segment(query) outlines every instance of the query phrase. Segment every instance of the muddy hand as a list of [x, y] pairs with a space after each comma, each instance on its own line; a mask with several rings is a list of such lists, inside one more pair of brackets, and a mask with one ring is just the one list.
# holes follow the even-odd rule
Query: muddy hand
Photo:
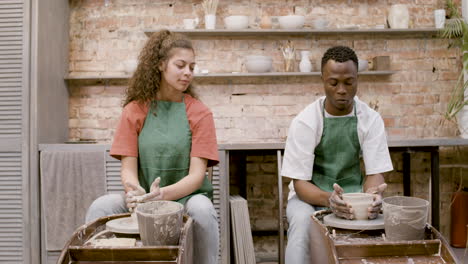
[[150, 188], [150, 193], [146, 194], [142, 197], [142, 202], [146, 202], [153, 201], [162, 200], [163, 198], [163, 192], [161, 188], [159, 186], [160, 180], [160, 176], [153, 181], [153, 182]]
[[129, 182], [125, 182], [126, 186], [132, 190], [128, 191], [125, 195], [125, 197], [126, 205], [130, 212], [132, 212], [136, 208], [137, 204], [141, 202], [141, 200], [142, 196], [146, 194], [146, 192], [141, 186], [133, 184], [134, 183]]
[[374, 201], [371, 206], [371, 207], [368, 208], [368, 218], [371, 219], [376, 219], [381, 210], [382, 204], [382, 195], [386, 188], [387, 188], [387, 184], [383, 183], [376, 187], [372, 187], [367, 190], [366, 189], [366, 193], [370, 193], [374, 195]]
[[351, 208], [352, 207], [342, 200], [342, 193], [343, 195], [344, 191], [339, 185], [335, 183], [333, 186], [334, 190], [331, 195], [329, 199], [330, 207], [335, 215], [346, 219], [353, 219], [354, 217], [354, 210]]

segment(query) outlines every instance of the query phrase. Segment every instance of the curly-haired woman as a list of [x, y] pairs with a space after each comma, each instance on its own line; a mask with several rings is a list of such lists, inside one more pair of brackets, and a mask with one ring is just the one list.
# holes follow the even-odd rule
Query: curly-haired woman
[[117, 194], [109, 194], [96, 199], [87, 211], [86, 223], [103, 216], [127, 212], [134, 209], [138, 203], [150, 200], [168, 200], [177, 201], [185, 205], [186, 212], [194, 219], [194, 263], [217, 263], [219, 240], [217, 216], [211, 200], [213, 189], [211, 184], [205, 175], [206, 168], [215, 165], [219, 162], [214, 123], [211, 111], [202, 103], [195, 98], [191, 90], [195, 60], [194, 50], [190, 41], [182, 35], [163, 30], [152, 35], [147, 42], [139, 57], [139, 63], [126, 92], [123, 111], [114, 138], [110, 152], [111, 156], [121, 160], [121, 177], [125, 190], [125, 196]]

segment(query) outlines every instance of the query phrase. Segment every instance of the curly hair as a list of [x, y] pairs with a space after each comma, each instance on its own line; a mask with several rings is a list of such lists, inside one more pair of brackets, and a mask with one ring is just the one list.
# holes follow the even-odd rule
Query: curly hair
[[358, 59], [356, 54], [351, 48], [344, 46], [335, 46], [330, 48], [329, 48], [324, 54], [321, 61], [321, 70], [323, 73], [323, 69], [325, 65], [329, 60], [333, 60], [340, 63], [345, 62], [350, 60], [353, 61], [356, 66], [357, 69], [358, 67]]
[[[123, 102], [123, 106], [124, 106], [133, 101], [143, 104], [148, 104], [156, 98], [156, 95], [160, 88], [161, 78], [161, 73], [159, 66], [163, 63], [168, 61], [173, 56], [173, 49], [178, 48], [189, 49], [194, 51], [191, 41], [183, 35], [171, 32], [168, 30], [162, 30], [151, 35], [140, 53], [138, 60], [138, 65], [133, 75], [125, 92], [125, 96]], [[195, 96], [192, 90], [192, 85], [191, 85], [183, 92]]]

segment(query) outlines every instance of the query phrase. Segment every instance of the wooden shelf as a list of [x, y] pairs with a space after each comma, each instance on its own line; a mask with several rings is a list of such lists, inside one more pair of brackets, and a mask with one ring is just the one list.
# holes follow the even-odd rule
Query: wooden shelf
[[[326, 29], [322, 30], [314, 29], [303, 29], [291, 30], [275, 29], [263, 30], [255, 29], [235, 30], [217, 29], [213, 30], [197, 29], [192, 30], [176, 29], [170, 29], [171, 31], [185, 34], [189, 36], [266, 36], [274, 36], [293, 35], [302, 36], [325, 35], [361, 34], [378, 34], [401, 35], [410, 35], [414, 36], [421, 35], [431, 35], [436, 36], [439, 32], [439, 30], [435, 28], [417, 28], [415, 29]], [[147, 36], [149, 36], [153, 33], [160, 30], [148, 29], [144, 31]]]
[[85, 82], [89, 81], [96, 82], [118, 81], [123, 81], [127, 80], [132, 76], [124, 76], [126, 75], [120, 76], [110, 76], [100, 75], [98, 76], [67, 76], [63, 79], [68, 82], [75, 81], [80, 81]]
[[[279, 77], [312, 76], [319, 76], [322, 74], [319, 72], [312, 72], [308, 73], [298, 72], [270, 72], [266, 73], [220, 73], [198, 74], [194, 76], [198, 79], [207, 78], [232, 78], [253, 77]], [[359, 73], [359, 75], [366, 76], [370, 76], [391, 75], [396, 73], [396, 71], [365, 71]]]
[[[321, 72], [312, 72], [308, 73], [296, 72], [270, 72], [266, 73], [220, 73], [198, 74], [195, 75], [195, 79], [223, 78], [234, 78], [257, 77], [297, 77], [320, 76]], [[80, 77], [72, 76], [68, 76], [64, 78], [68, 82], [86, 82], [99, 83], [116, 82], [120, 82], [128, 80], [131, 76], [88, 76]], [[365, 71], [358, 74], [364, 76], [386, 76], [391, 75], [396, 73], [396, 71]]]

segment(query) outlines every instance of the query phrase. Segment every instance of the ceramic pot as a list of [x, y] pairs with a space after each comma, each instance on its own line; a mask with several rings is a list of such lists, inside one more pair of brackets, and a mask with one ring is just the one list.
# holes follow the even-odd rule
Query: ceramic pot
[[409, 12], [407, 6], [404, 4], [395, 4], [390, 7], [390, 8], [388, 16], [388, 21], [390, 28], [395, 29], [407, 29], [409, 26]]
[[309, 59], [310, 52], [308, 51], [301, 51], [301, 60], [299, 64], [299, 68], [300, 72], [311, 72], [312, 70], [312, 65]]
[[366, 193], [345, 193], [342, 197], [344, 198], [342, 199], [352, 207], [354, 211], [354, 215], [356, 220], [364, 220], [368, 219], [368, 208], [370, 207], [373, 202], [374, 197], [372, 194]]

